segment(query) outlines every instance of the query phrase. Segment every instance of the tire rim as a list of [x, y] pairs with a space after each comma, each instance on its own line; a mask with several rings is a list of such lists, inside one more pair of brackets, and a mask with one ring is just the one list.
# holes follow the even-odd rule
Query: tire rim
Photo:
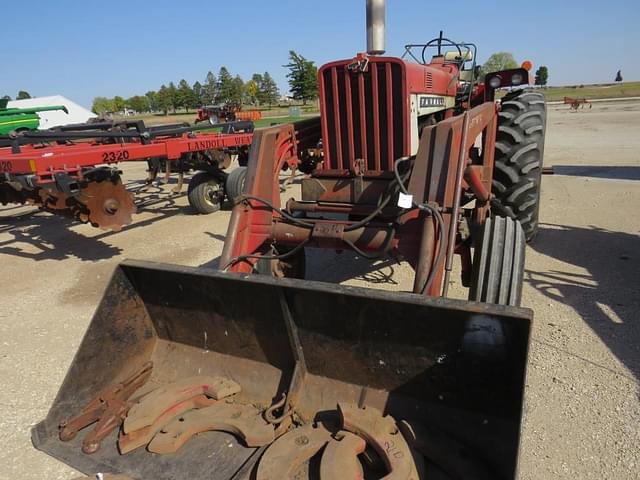
[[213, 184], [207, 183], [203, 193], [204, 193], [204, 199], [207, 204], [213, 207], [218, 206], [220, 202], [220, 197], [219, 193], [220, 191], [220, 187], [218, 183]]

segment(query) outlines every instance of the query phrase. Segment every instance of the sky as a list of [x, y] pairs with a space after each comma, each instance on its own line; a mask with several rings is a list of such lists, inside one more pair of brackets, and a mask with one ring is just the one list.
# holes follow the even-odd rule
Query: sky
[[[161, 84], [185, 78], [189, 83], [203, 82], [209, 69], [215, 73], [223, 66], [248, 81], [255, 72], [270, 71], [284, 94], [288, 89], [285, 65], [291, 48], [319, 65], [334, 59], [349, 58], [366, 49], [365, 20], [365, 0], [293, 0], [267, 1], [261, 0], [157, 1], [111, 0], [107, 2], [84, 0], [30, 0], [26, 3], [10, 0], [2, 3], [0, 42], [4, 49], [0, 71], [0, 95], [16, 96], [18, 90], [26, 90], [33, 96], [61, 94], [89, 108], [95, 96], [121, 96], [125, 98], [159, 88]], [[539, 0], [535, 2], [508, 2], [387, 0], [386, 47], [388, 55], [401, 55], [405, 43], [426, 43], [442, 29], [448, 38], [478, 45], [478, 62], [482, 63], [491, 54], [498, 51], [512, 52], [518, 61], [531, 60], [535, 68], [541, 64], [549, 67], [549, 85], [569, 85], [610, 82], [620, 68], [625, 81], [640, 80], [640, 0]]]

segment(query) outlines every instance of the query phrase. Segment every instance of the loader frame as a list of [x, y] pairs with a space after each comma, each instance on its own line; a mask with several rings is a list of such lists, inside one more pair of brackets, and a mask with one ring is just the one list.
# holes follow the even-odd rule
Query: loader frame
[[[475, 226], [482, 224], [489, 211], [497, 119], [497, 106], [492, 102], [486, 102], [458, 116], [453, 116], [423, 130], [407, 189], [413, 197], [414, 204], [432, 206], [431, 211], [415, 207], [403, 209], [391, 204], [386, 212], [358, 202], [364, 195], [377, 196], [382, 200], [388, 187], [397, 179], [387, 172], [336, 175], [332, 172], [318, 172], [303, 180], [311, 190], [314, 183], [322, 192], [315, 202], [289, 201], [284, 209], [280, 202], [279, 174], [285, 164], [296, 165], [300, 162], [296, 124], [278, 126], [256, 132], [249, 159], [244, 199], [234, 207], [220, 264], [222, 268], [245, 273], [256, 271], [259, 260], [279, 261], [273, 247], [284, 246], [289, 257], [306, 247], [342, 249], [350, 248], [364, 256], [375, 257], [394, 251], [409, 262], [416, 271], [413, 292], [435, 296], [446, 295], [447, 282], [442, 282], [451, 270], [453, 253], [461, 254], [463, 261], [463, 278], [469, 278], [471, 267], [470, 245], [459, 227], [464, 218]], [[315, 213], [350, 215], [354, 220], [300, 217], [311, 210]], [[461, 197], [475, 200], [475, 206], [462, 216]], [[468, 156], [475, 144], [479, 144], [482, 155]], [[443, 221], [439, 222], [432, 210], [437, 210]], [[362, 223], [362, 216], [372, 219]]]

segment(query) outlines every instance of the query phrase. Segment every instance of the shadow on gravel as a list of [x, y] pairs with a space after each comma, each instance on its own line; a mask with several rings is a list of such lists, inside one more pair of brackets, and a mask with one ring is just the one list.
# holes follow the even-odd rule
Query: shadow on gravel
[[87, 237], [69, 229], [78, 223], [68, 218], [46, 214], [27, 215], [16, 218], [9, 222], [5, 219], [1, 222], [9, 224], [0, 225], [0, 233], [4, 237], [8, 235], [13, 237], [7, 240], [0, 240], [0, 254], [4, 254], [36, 260], [63, 260], [73, 257], [85, 261], [96, 261], [111, 258], [121, 253], [121, 249], [103, 242], [97, 237]]
[[191, 208], [177, 205], [175, 200], [186, 194], [171, 194], [159, 188], [152, 187], [148, 191], [136, 193], [136, 202], [138, 213], [147, 212], [155, 213], [153, 217], [139, 221], [136, 214], [133, 215], [133, 223], [124, 227], [120, 232], [96, 230], [97, 235], [86, 236], [70, 229], [81, 223], [73, 219], [36, 210], [14, 216], [0, 217], [0, 235], [13, 237], [6, 240], [0, 239], [0, 254], [4, 254], [37, 260], [62, 260], [73, 257], [85, 261], [97, 261], [111, 258], [122, 253], [122, 249], [104, 242], [103, 240], [115, 235], [149, 225], [178, 214], [191, 214]]
[[640, 379], [640, 277], [640, 236], [622, 232], [609, 231], [595, 227], [587, 228], [568, 227], [556, 225], [541, 224], [539, 233], [530, 246], [540, 253], [585, 269], [585, 274], [569, 273], [561, 270], [527, 271], [525, 280], [549, 298], [571, 306], [617, 357], [634, 375], [636, 379]]
[[566, 176], [577, 176], [604, 179], [631, 180], [640, 181], [640, 166], [618, 166], [568, 165], [553, 165], [554, 174]]
[[338, 283], [352, 279], [360, 280], [372, 284], [380, 284], [397, 285], [397, 281], [393, 278], [395, 271], [394, 266], [398, 264], [393, 258], [383, 258], [375, 262], [361, 257], [350, 251], [344, 251], [339, 254], [329, 250], [306, 249], [306, 279], [332, 283]]

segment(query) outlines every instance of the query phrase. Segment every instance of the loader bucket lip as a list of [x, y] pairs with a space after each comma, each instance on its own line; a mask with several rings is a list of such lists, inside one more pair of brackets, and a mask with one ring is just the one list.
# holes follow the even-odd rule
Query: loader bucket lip
[[[227, 375], [242, 386], [238, 403], [269, 405], [287, 389], [298, 365], [290, 339], [296, 336], [308, 372], [295, 409], [302, 419], [336, 408], [337, 402], [358, 403], [362, 393], [367, 397], [365, 404], [400, 418], [439, 428], [445, 422], [450, 432], [462, 432], [468, 447], [491, 463], [500, 480], [516, 478], [532, 311], [528, 309], [445, 298], [432, 298], [410, 293], [292, 279], [285, 279], [136, 260], [124, 260], [116, 268], [46, 418], [31, 430], [33, 446], [85, 473], [106, 472], [126, 474], [133, 478], [184, 478], [226, 480], [254, 467], [263, 451], [247, 447], [228, 433], [208, 432], [193, 438], [174, 455], [152, 455], [142, 448], [123, 455], [117, 454], [115, 431], [92, 456], [81, 453], [79, 446], [84, 433], [65, 443], [58, 439], [58, 424], [76, 413], [103, 389], [129, 376], [127, 370], [152, 360], [154, 365], [150, 383], [163, 386], [185, 376], [202, 375]], [[457, 354], [468, 325], [478, 318], [490, 318], [511, 332], [505, 346], [508, 362], [478, 361], [469, 377]], [[288, 305], [296, 334], [290, 334], [280, 301]], [[444, 352], [453, 360], [435, 361]]]
[[462, 311], [483, 314], [514, 317], [532, 321], [533, 317], [533, 310], [525, 307], [509, 306], [443, 297], [429, 297], [409, 292], [391, 291], [355, 286], [328, 283], [319, 281], [269, 277], [265, 275], [247, 274], [232, 272], [224, 272], [212, 269], [171, 264], [159, 262], [125, 259], [118, 265], [124, 267], [134, 267], [156, 270], [161, 272], [172, 271], [176, 273], [193, 274], [215, 278], [226, 278], [249, 279], [253, 282], [272, 286], [293, 287], [300, 290], [319, 291], [330, 293], [347, 293], [354, 296], [370, 298], [373, 296], [380, 299], [405, 302], [417, 305], [427, 305], [441, 308], [454, 309]]

